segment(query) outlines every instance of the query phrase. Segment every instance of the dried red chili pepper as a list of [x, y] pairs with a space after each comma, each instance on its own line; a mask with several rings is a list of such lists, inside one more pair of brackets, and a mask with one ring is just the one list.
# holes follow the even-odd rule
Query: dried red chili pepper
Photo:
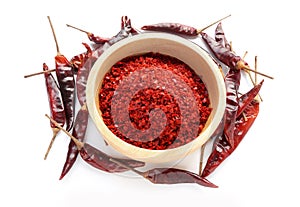
[[96, 36], [92, 33], [87, 33], [89, 40], [97, 44], [103, 44], [109, 41], [110, 39], [111, 38], [106, 38], [98, 36]]
[[86, 102], [86, 86], [88, 77], [91, 69], [97, 59], [95, 56], [91, 56], [86, 62], [82, 68], [78, 71], [76, 79], [76, 86], [77, 98], [81, 106], [83, 106]]
[[133, 34], [137, 34], [139, 33], [136, 29], [132, 27], [131, 23], [131, 19], [127, 17], [129, 16], [122, 16], [121, 19], [121, 30], [125, 30], [129, 33], [135, 35]]
[[47, 16], [52, 32], [55, 42], [56, 46], [57, 54], [55, 57], [56, 73], [57, 79], [59, 84], [65, 111], [66, 121], [66, 127], [68, 131], [72, 128], [74, 120], [75, 95], [74, 93], [75, 91], [75, 82], [71, 64], [67, 59], [67, 58], [60, 53], [56, 37], [52, 23], [49, 16]]
[[229, 70], [225, 77], [226, 95], [226, 105], [224, 117], [224, 133], [226, 138], [229, 143], [233, 146], [234, 139], [235, 121], [239, 105], [238, 91], [240, 83], [241, 73], [240, 75], [240, 70], [230, 69]]
[[227, 40], [225, 36], [225, 34], [222, 27], [222, 23], [220, 22], [219, 22], [215, 30], [215, 40], [220, 43], [226, 48], [230, 50], [231, 50], [231, 46], [229, 42]]
[[111, 38], [106, 38], [98, 36], [95, 36], [93, 33], [89, 32], [86, 31], [81, 29], [68, 24], [65, 25], [68, 27], [70, 27], [77, 30], [87, 34], [88, 37], [90, 41], [94, 42], [95, 44], [99, 44], [101, 45], [109, 41], [110, 39]]
[[202, 37], [209, 47], [213, 53], [217, 58], [218, 59], [230, 68], [235, 69], [242, 69], [240, 66], [239, 62], [242, 61], [245, 65], [249, 65], [248, 64], [244, 62], [240, 56], [238, 56], [233, 52], [229, 49], [224, 46], [223, 45], [221, 42], [218, 42], [216, 41], [208, 35], [205, 33], [203, 32], [201, 33]]
[[[80, 154], [84, 161], [91, 165], [92, 166], [103, 171], [114, 173], [128, 171], [128, 168], [123, 167], [110, 160], [111, 156], [108, 155], [104, 153], [90, 145], [86, 143], [85, 143], [83, 147], [80, 150]], [[144, 163], [139, 161], [129, 159], [125, 159], [113, 158], [119, 161], [123, 162], [132, 167], [135, 168], [144, 166]]]
[[108, 46], [110, 46], [123, 39], [129, 36], [134, 35], [138, 33], [138, 31], [132, 27], [131, 23], [131, 19], [126, 16], [122, 16], [121, 19], [121, 29], [118, 34], [113, 37], [107, 42]]
[[82, 43], [85, 47], [88, 50], [84, 53], [82, 53], [73, 57], [70, 61], [74, 73], [77, 74], [77, 73], [83, 66], [86, 61], [92, 54], [92, 50], [88, 44], [84, 43]]
[[128, 171], [128, 168], [120, 166], [114, 162], [109, 159], [113, 159], [121, 162], [133, 168], [140, 167], [144, 166], [146, 164], [143, 162], [129, 159], [125, 159], [113, 158], [99, 150], [87, 143], [82, 142], [78, 140], [73, 136], [66, 130], [61, 127], [56, 121], [51, 118], [46, 114], [46, 117], [51, 120], [52, 123], [57, 127], [63, 131], [73, 140], [76, 145], [83, 160], [92, 166], [100, 170], [112, 173]]
[[[51, 117], [62, 126], [64, 126], [65, 122], [65, 113], [61, 94], [60, 90], [52, 74], [50, 73], [44, 73], [45, 81], [48, 97], [50, 109]], [[53, 131], [53, 136], [47, 151], [44, 157], [44, 159], [46, 159], [49, 152], [57, 134], [60, 130], [51, 122], [50, 121], [50, 125]], [[49, 70], [48, 66], [44, 63], [43, 64], [43, 71], [47, 71]]]
[[62, 93], [62, 97], [64, 105], [66, 117], [66, 127], [68, 131], [72, 129], [74, 121], [74, 117], [75, 97], [75, 82], [73, 73], [70, 62], [66, 59], [66, 57], [60, 54], [59, 53], [56, 57], [55, 55], [56, 73], [57, 79], [59, 84], [61, 93]]
[[[93, 53], [92, 49], [85, 43], [83, 43], [86, 48], [87, 48], [87, 52], [83, 54], [80, 55], [80, 58], [78, 58], [78, 64], [80, 61], [80, 63], [77, 68], [78, 68], [78, 70], [76, 78], [76, 87], [77, 97], [81, 106], [83, 106], [86, 102], [86, 97], [85, 92], [86, 88], [86, 84], [89, 73], [92, 66], [90, 63], [94, 63], [96, 59], [92, 57]], [[89, 61], [89, 63], [86, 62]], [[74, 59], [76, 56], [73, 58]]]
[[274, 78], [270, 76], [260, 72], [254, 70], [250, 68], [249, 67], [248, 63], [244, 61], [241, 57], [237, 55], [232, 51], [228, 48], [224, 46], [221, 42], [218, 42], [205, 33], [201, 32], [202, 37], [216, 57], [218, 59], [230, 68], [240, 70], [245, 70], [253, 72], [271, 79], [275, 79]]
[[132, 168], [122, 161], [111, 158], [110, 160], [125, 168], [127, 168], [138, 174], [142, 176], [146, 179], [155, 184], [172, 184], [189, 183], [193, 183], [207, 187], [215, 188], [219, 187], [217, 186], [206, 179], [192, 172], [185, 170], [173, 168], [156, 168], [148, 170], [149, 171], [142, 172]]
[[189, 183], [193, 183], [207, 187], [215, 188], [219, 187], [207, 180], [192, 172], [185, 170], [173, 168], [156, 168], [150, 170], [146, 172], [144, 177], [153, 183], [158, 184], [170, 184]]
[[189, 36], [194, 37], [198, 36], [201, 32], [215, 24], [227, 18], [232, 15], [229, 15], [220, 19], [201, 29], [197, 29], [193, 27], [178, 23], [161, 23], [149, 25], [142, 26], [144, 27], [140, 28], [144, 30], [157, 31], [166, 32], [175, 34]]
[[244, 110], [251, 102], [259, 93], [260, 90], [263, 84], [264, 80], [262, 80], [259, 84], [255, 85], [251, 90], [244, 94], [239, 98], [239, 105], [238, 110], [236, 116], [238, 117], [242, 114]]
[[[86, 131], [88, 124], [88, 113], [86, 105], [83, 105], [79, 111], [78, 112], [75, 120], [73, 129], [72, 134], [78, 140], [84, 143]], [[77, 146], [74, 142], [75, 141], [70, 140], [69, 147], [68, 145], [68, 150], [66, 160], [61, 173], [60, 180], [67, 174], [72, 167], [76, 160], [79, 152]]]
[[141, 29], [145, 30], [156, 31], [165, 32], [182, 35], [193, 36], [197, 36], [199, 33], [197, 29], [193, 27], [178, 23], [156, 23], [158, 24], [146, 25], [141, 28]]
[[205, 167], [201, 175], [202, 177], [206, 177], [212, 173], [232, 152], [236, 149], [254, 122], [259, 112], [259, 102], [255, 100], [252, 100], [250, 104], [247, 105], [243, 112], [244, 114], [247, 118], [245, 119], [243, 115], [241, 115], [236, 119], [235, 123], [234, 140], [234, 144], [233, 146], [229, 144], [229, 143], [223, 134], [217, 138], [214, 144], [213, 150], [208, 159]]
[[[217, 41], [208, 36], [201, 33], [204, 39], [212, 50], [215, 55], [218, 59], [229, 67], [229, 70], [225, 77], [225, 83], [227, 95], [226, 98], [226, 105], [224, 119], [224, 132], [225, 138], [231, 146], [233, 146], [234, 138], [234, 134], [235, 122], [237, 111], [239, 106], [238, 95], [238, 90], [239, 88], [241, 75], [240, 70], [237, 70], [234, 61], [227, 61], [232, 59], [233, 57], [237, 57], [231, 50], [225, 47], [225, 37], [224, 33], [220, 24], [219, 25], [216, 30], [216, 37]], [[221, 35], [217, 34], [221, 33]]]

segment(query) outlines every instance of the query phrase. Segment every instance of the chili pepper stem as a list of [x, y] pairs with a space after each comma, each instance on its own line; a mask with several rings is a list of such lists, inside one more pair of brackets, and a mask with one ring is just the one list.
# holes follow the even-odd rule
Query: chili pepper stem
[[143, 176], [144, 177], [148, 176], [147, 175], [147, 173], [139, 171], [119, 161], [113, 158], [110, 158], [109, 160], [119, 165], [120, 166], [132, 171], [139, 175]]
[[244, 55], [243, 55], [242, 59], [245, 59], [246, 55], [247, 57], [248, 51], [245, 51]]
[[52, 32], [54, 39], [56, 45], [57, 55], [61, 55], [58, 44], [56, 36], [54, 29], [54, 28], [51, 21], [50, 16], [47, 16], [49, 22]]
[[[245, 71], [248, 75], [253, 85], [253, 86], [257, 85], [257, 61], [256, 63], [257, 59], [257, 56], [255, 56], [255, 69], [254, 67], [255, 73], [255, 80], [253, 80], [253, 78], [251, 74], [250, 75], [250, 71], [245, 70]], [[245, 58], [248, 53], [248, 51], [245, 51], [245, 52], [242, 59], [246, 59]], [[258, 94], [259, 97], [262, 102], [263, 100], [260, 94]]]
[[225, 19], [231, 16], [231, 14], [228, 15], [212, 23], [201, 29], [199, 29], [197, 30], [197, 34], [199, 34], [208, 28], [212, 26]]
[[270, 79], [274, 79], [274, 77], [270, 76], [260, 72], [254, 70], [250, 68], [248, 67], [250, 66], [245, 65], [244, 61], [242, 60], [240, 61], [238, 61], [236, 67], [236, 69], [240, 69], [248, 71], [259, 74], [260, 75], [261, 75]]
[[201, 147], [200, 159], [199, 168], [199, 174], [201, 177], [203, 165], [204, 153], [206, 145], [206, 143], [204, 143]]
[[61, 129], [54, 127], [56, 128], [52, 128], [53, 134], [53, 135], [47, 150], [44, 156], [44, 160], [46, 160], [51, 149], [57, 135], [60, 130]]
[[[255, 56], [255, 67], [254, 68], [256, 72], [257, 70], [257, 56]], [[257, 73], [255, 73], [255, 75], [254, 82], [256, 86], [257, 84]], [[262, 100], [261, 99], [261, 101], [262, 101]]]
[[234, 52], [233, 49], [233, 44], [231, 40], [229, 44], [230, 46], [230, 51]]
[[45, 115], [57, 128], [61, 130], [65, 133], [73, 140], [76, 145], [79, 151], [84, 145], [84, 143], [77, 140], [74, 136], [62, 127], [54, 120], [48, 115], [46, 113]]
[[66, 26], [74, 29], [87, 34], [88, 35], [91, 33], [84, 30], [74, 26], [67, 24], [66, 25]]
[[55, 69], [50, 69], [50, 70], [38, 72], [27, 75], [24, 75], [24, 78], [28, 78], [34, 76], [43, 74], [48, 73], [55, 72]]

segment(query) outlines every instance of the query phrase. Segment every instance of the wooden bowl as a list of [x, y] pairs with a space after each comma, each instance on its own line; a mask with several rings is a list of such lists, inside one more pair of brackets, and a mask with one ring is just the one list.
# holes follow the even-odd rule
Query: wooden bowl
[[[200, 148], [212, 135], [220, 123], [224, 113], [226, 101], [226, 92], [223, 78], [216, 63], [212, 59], [203, 49], [190, 41], [178, 36], [164, 33], [145, 33], [126, 38], [118, 42], [106, 50], [98, 59], [95, 63], [91, 71], [88, 79], [86, 91], [87, 93], [87, 104], [90, 115], [97, 128], [109, 145], [122, 154], [133, 159], [153, 163], [159, 163], [175, 161], [180, 159]], [[204, 128], [200, 134], [192, 141], [186, 144], [176, 148], [163, 150], [151, 150], [138, 147], [127, 143], [119, 138], [110, 131], [103, 121], [99, 107], [99, 103], [98, 94], [101, 87], [102, 81], [105, 75], [115, 63], [126, 57], [141, 54], [149, 52], [156, 52], [174, 57], [182, 61], [188, 65], [201, 77], [207, 88], [211, 104], [212, 111]]]

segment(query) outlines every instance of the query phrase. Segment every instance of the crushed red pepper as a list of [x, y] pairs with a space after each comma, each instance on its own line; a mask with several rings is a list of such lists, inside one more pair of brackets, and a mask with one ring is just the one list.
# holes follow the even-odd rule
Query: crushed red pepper
[[[129, 143], [138, 147], [155, 150], [160, 150], [174, 148], [188, 143], [195, 139], [200, 133], [204, 127], [211, 112], [210, 103], [207, 90], [201, 78], [186, 64], [176, 58], [158, 53], [148, 53], [141, 55], [128, 57], [116, 63], [104, 77], [101, 88], [99, 92], [99, 107], [102, 113], [102, 117], [104, 122], [107, 126], [116, 136]], [[151, 87], [147, 87], [140, 90], [132, 96], [129, 91], [135, 91], [134, 84], [127, 84], [126, 91], [122, 90], [122, 95], [118, 90], [118, 86], [134, 72], [143, 70], [149, 73], [156, 73], [155, 78], [148, 76], [138, 75], [135, 79], [130, 81], [133, 83], [139, 81], [166, 82], [171, 89], [167, 89], [163, 86], [151, 84]], [[185, 88], [176, 88], [182, 81], [189, 89], [190, 93], [187, 93]], [[114, 116], [112, 104], [117, 105], [117, 111], [119, 119]], [[130, 126], [121, 120], [128, 115], [132, 126]], [[167, 79], [171, 79], [175, 82], [173, 85], [168, 83]], [[136, 131], [143, 132], [141, 137], [136, 135]], [[174, 90], [179, 96], [174, 96], [170, 91]], [[127, 98], [131, 98], [129, 104], [125, 104]], [[188, 117], [189, 122], [184, 121], [183, 116]], [[184, 99], [186, 103], [181, 103], [178, 99]], [[193, 133], [192, 127], [196, 127], [196, 133]], [[195, 105], [191, 104], [191, 99], [195, 100]], [[162, 70], [167, 71], [166, 73], [157, 73]], [[176, 79], [172, 79], [173, 75], [168, 75], [173, 73]], [[147, 132], [149, 128], [155, 129], [154, 130]], [[114, 100], [114, 96], [119, 96]], [[121, 133], [126, 131], [126, 135]]]

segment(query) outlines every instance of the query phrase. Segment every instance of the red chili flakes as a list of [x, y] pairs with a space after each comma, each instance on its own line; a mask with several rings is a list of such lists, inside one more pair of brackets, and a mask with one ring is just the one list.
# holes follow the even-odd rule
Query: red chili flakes
[[181, 61], [173, 57], [156, 53], [148, 53], [141, 55], [128, 57], [116, 63], [105, 76], [99, 94], [99, 105], [104, 123], [116, 136], [130, 144], [143, 148], [155, 150], [160, 150], [174, 148], [188, 143], [197, 137], [201, 132], [211, 112], [210, 103], [207, 90], [205, 85], [197, 74], [187, 65]]

